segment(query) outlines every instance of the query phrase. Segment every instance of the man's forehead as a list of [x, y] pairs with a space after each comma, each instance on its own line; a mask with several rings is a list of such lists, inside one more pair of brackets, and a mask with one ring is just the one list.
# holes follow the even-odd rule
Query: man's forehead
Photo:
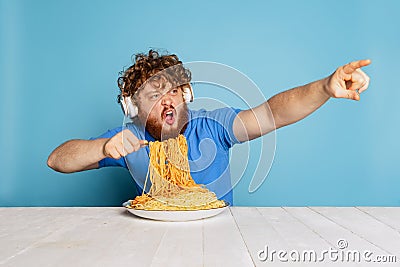
[[162, 84], [158, 82], [151, 81], [147, 81], [144, 86], [145, 87], [142, 87], [140, 91], [143, 93], [147, 93], [154, 92], [154, 91], [161, 92], [165, 90], [169, 90], [172, 89], [172, 84], [169, 82], [168, 81]]

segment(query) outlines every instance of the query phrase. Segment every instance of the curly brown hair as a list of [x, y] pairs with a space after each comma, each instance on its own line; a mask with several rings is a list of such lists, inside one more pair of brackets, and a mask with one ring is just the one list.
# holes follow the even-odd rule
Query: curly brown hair
[[[191, 72], [183, 67], [182, 63], [175, 54], [170, 54], [160, 55], [160, 53], [152, 49], [147, 54], [141, 53], [135, 55], [134, 64], [124, 71], [121, 77], [118, 78], [118, 86], [120, 89], [123, 96], [132, 96], [148, 81], [156, 82], [156, 87], [164, 87], [167, 81], [171, 83], [174, 87], [187, 85], [191, 79]], [[155, 74], [162, 72], [159, 76]]]

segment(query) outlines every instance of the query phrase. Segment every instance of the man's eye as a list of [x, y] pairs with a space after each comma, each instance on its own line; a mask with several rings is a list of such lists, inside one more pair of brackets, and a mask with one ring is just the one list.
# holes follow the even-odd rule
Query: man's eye
[[172, 91], [171, 89], [171, 94], [176, 95], [178, 93], [178, 89], [173, 89]]
[[150, 98], [151, 100], [155, 100], [159, 98], [160, 94], [154, 94], [150, 96]]

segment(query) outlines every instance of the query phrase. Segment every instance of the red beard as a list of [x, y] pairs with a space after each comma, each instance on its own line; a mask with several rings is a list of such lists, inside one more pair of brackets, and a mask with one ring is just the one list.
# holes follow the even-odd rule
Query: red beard
[[171, 138], [176, 138], [179, 134], [183, 134], [186, 129], [188, 121], [188, 109], [186, 104], [184, 104], [178, 113], [176, 120], [177, 127], [171, 128], [165, 123], [160, 123], [156, 117], [150, 117], [152, 116], [147, 117], [145, 125], [146, 129], [152, 137], [153, 136], [156, 140], [165, 140]]

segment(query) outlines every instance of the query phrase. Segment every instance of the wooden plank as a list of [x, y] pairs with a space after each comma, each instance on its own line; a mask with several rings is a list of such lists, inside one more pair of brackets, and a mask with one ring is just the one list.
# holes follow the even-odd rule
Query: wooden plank
[[326, 208], [322, 207], [315, 207], [314, 210], [360, 237], [373, 244], [390, 255], [400, 256], [400, 233], [382, 222], [355, 208], [347, 207]]
[[[167, 224], [164, 222], [155, 221], [143, 219], [126, 212], [126, 217], [130, 222], [128, 220], [127, 233], [122, 232], [121, 234], [114, 244], [114, 249], [104, 256], [99, 263], [108, 263], [103, 266], [126, 266], [133, 263], [139, 266], [150, 266], [150, 265], [161, 242], [167, 231]], [[110, 239], [113, 238], [114, 231], [110, 231]], [[116, 226], [120, 228], [119, 221]], [[134, 218], [134, 222], [130, 221]], [[102, 232], [101, 235], [105, 235]]]
[[360, 210], [368, 214], [373, 217], [377, 220], [385, 224], [399, 232], [400, 232], [400, 207], [356, 207]]
[[[336, 262], [331, 261], [325, 258], [322, 262], [313, 262], [313, 259], [307, 260], [311, 251], [315, 251], [316, 259], [322, 259], [320, 252], [329, 248], [329, 243], [327, 242], [310, 228], [287, 212], [282, 208], [269, 207], [267, 208], [245, 208], [240, 207], [233, 210], [233, 214], [254, 261], [256, 266], [263, 266], [271, 264], [275, 266], [309, 266], [338, 266]], [[270, 256], [264, 261], [260, 260], [258, 254], [261, 250], [268, 251]], [[293, 260], [288, 254], [292, 252], [298, 252], [300, 256], [300, 261]], [[287, 253], [281, 261], [277, 258], [277, 254], [281, 250]], [[358, 266], [354, 263], [347, 263], [346, 266]], [[272, 256], [273, 249], [276, 253]], [[303, 259], [306, 254], [306, 260]], [[265, 254], [260, 255], [265, 257]]]
[[[293, 208], [289, 207], [284, 209], [301, 222], [307, 227], [318, 235], [328, 243], [330, 244], [329, 246], [339, 251], [343, 251], [347, 253], [346, 251], [353, 250], [363, 253], [366, 251], [370, 251], [377, 255], [383, 255], [387, 253], [381, 249], [368, 241], [351, 232], [350, 230], [340, 225], [316, 212], [309, 208], [297, 207]], [[343, 243], [344, 242], [339, 240], [344, 240], [348, 243], [348, 247], [344, 248], [339, 247], [338, 241]], [[363, 257], [360, 253], [360, 262], [367, 264], [363, 259]], [[347, 260], [347, 256], [345, 256], [345, 263]], [[351, 257], [349, 261], [352, 261], [353, 257]]]
[[[214, 217], [204, 220], [203, 237], [204, 242], [203, 246], [204, 252], [204, 266], [237, 266], [239, 267], [254, 266], [254, 264], [247, 249], [246, 245], [237, 226], [230, 210], [227, 210], [222, 213]], [[231, 207], [230, 209], [236, 209]]]
[[[137, 217], [124, 210], [117, 214], [123, 216], [114, 216], [113, 219], [108, 222], [108, 231], [101, 230], [97, 235], [101, 235], [92, 241], [96, 243], [101, 242], [105, 244], [102, 255], [97, 259], [93, 259], [100, 266], [121, 266], [121, 267], [130, 265], [145, 266], [150, 266], [156, 251], [161, 241], [167, 230], [167, 225], [163, 222], [148, 220]], [[82, 264], [82, 266], [89, 266], [91, 260], [90, 258], [87, 264]], [[99, 256], [97, 252], [93, 251], [93, 257]]]
[[[272, 226], [271, 222], [264, 217], [260, 211], [260, 210], [254, 207], [233, 207], [231, 210], [237, 224], [251, 256], [255, 266], [264, 266], [272, 264], [275, 266], [287, 266], [288, 262], [282, 262], [269, 258], [264, 261], [260, 260], [258, 253], [263, 250], [268, 246], [269, 251], [272, 250], [288, 249], [288, 243], [276, 229]], [[306, 266], [308, 265], [297, 263], [291, 263], [290, 266]], [[267, 208], [270, 209], [281, 209], [279, 208]]]
[[299, 249], [314, 249], [320, 247], [325, 247], [329, 245], [329, 243], [307, 227], [302, 223], [294, 217], [283, 208], [257, 208], [265, 219], [266, 218], [269, 222], [280, 235], [285, 240], [287, 245], [292, 246]]
[[232, 213], [248, 249], [255, 264], [260, 263], [257, 257], [257, 252], [263, 249], [266, 244], [276, 247], [286, 247], [287, 243], [271, 225], [262, 215], [258, 209], [254, 207], [232, 207], [231, 209]]
[[69, 221], [73, 222], [73, 219], [65, 215], [68, 209], [48, 208], [1, 208], [0, 213], [1, 220], [0, 221], [0, 243], [2, 248], [0, 251], [0, 264], [24, 251], [33, 245], [39, 240], [44, 238], [60, 228]]
[[266, 246], [273, 249], [287, 248], [287, 243], [267, 220], [263, 217], [261, 213], [257, 208], [253, 207], [249, 208], [245, 207], [236, 207], [232, 209], [232, 213], [239, 228], [255, 266], [264, 266], [269, 264], [273, 264], [279, 266], [281, 262], [274, 262], [269, 258], [265, 261], [261, 261], [258, 257], [258, 253], [262, 250], [264, 250]]
[[161, 224], [156, 223], [152, 224], [147, 221], [138, 218], [130, 214], [126, 214], [124, 209], [116, 208], [73, 208], [74, 216], [73, 222], [67, 221], [62, 228], [43, 239], [39, 240], [31, 247], [5, 263], [10, 266], [28, 266], [33, 264], [39, 266], [125, 266], [131, 262], [143, 266], [148, 266], [151, 262], [155, 251], [161, 238], [165, 231], [165, 227]]
[[199, 221], [177, 222], [160, 222], [167, 227], [166, 231], [161, 241], [158, 246], [151, 262], [151, 266], [203, 266], [202, 231], [203, 223], [200, 219]]
[[[300, 220], [287, 211], [287, 208], [258, 208], [258, 209], [262, 215], [274, 230], [279, 234], [280, 238], [284, 240], [285, 246], [271, 246], [271, 248], [277, 251], [282, 250], [288, 253], [288, 256], [285, 257], [291, 265], [294, 260], [301, 260], [298, 262], [294, 262], [299, 266], [314, 266], [322, 264], [325, 266], [337, 266], [337, 262], [330, 260], [326, 254], [324, 256], [323, 251], [329, 250], [331, 244], [315, 231], [306, 225]], [[346, 263], [346, 266], [356, 266], [356, 263], [351, 263]], [[289, 254], [294, 251], [293, 260]], [[299, 208], [300, 211], [308, 208]], [[284, 264], [287, 262], [281, 262]], [[313, 253], [312, 256], [309, 254]]]

